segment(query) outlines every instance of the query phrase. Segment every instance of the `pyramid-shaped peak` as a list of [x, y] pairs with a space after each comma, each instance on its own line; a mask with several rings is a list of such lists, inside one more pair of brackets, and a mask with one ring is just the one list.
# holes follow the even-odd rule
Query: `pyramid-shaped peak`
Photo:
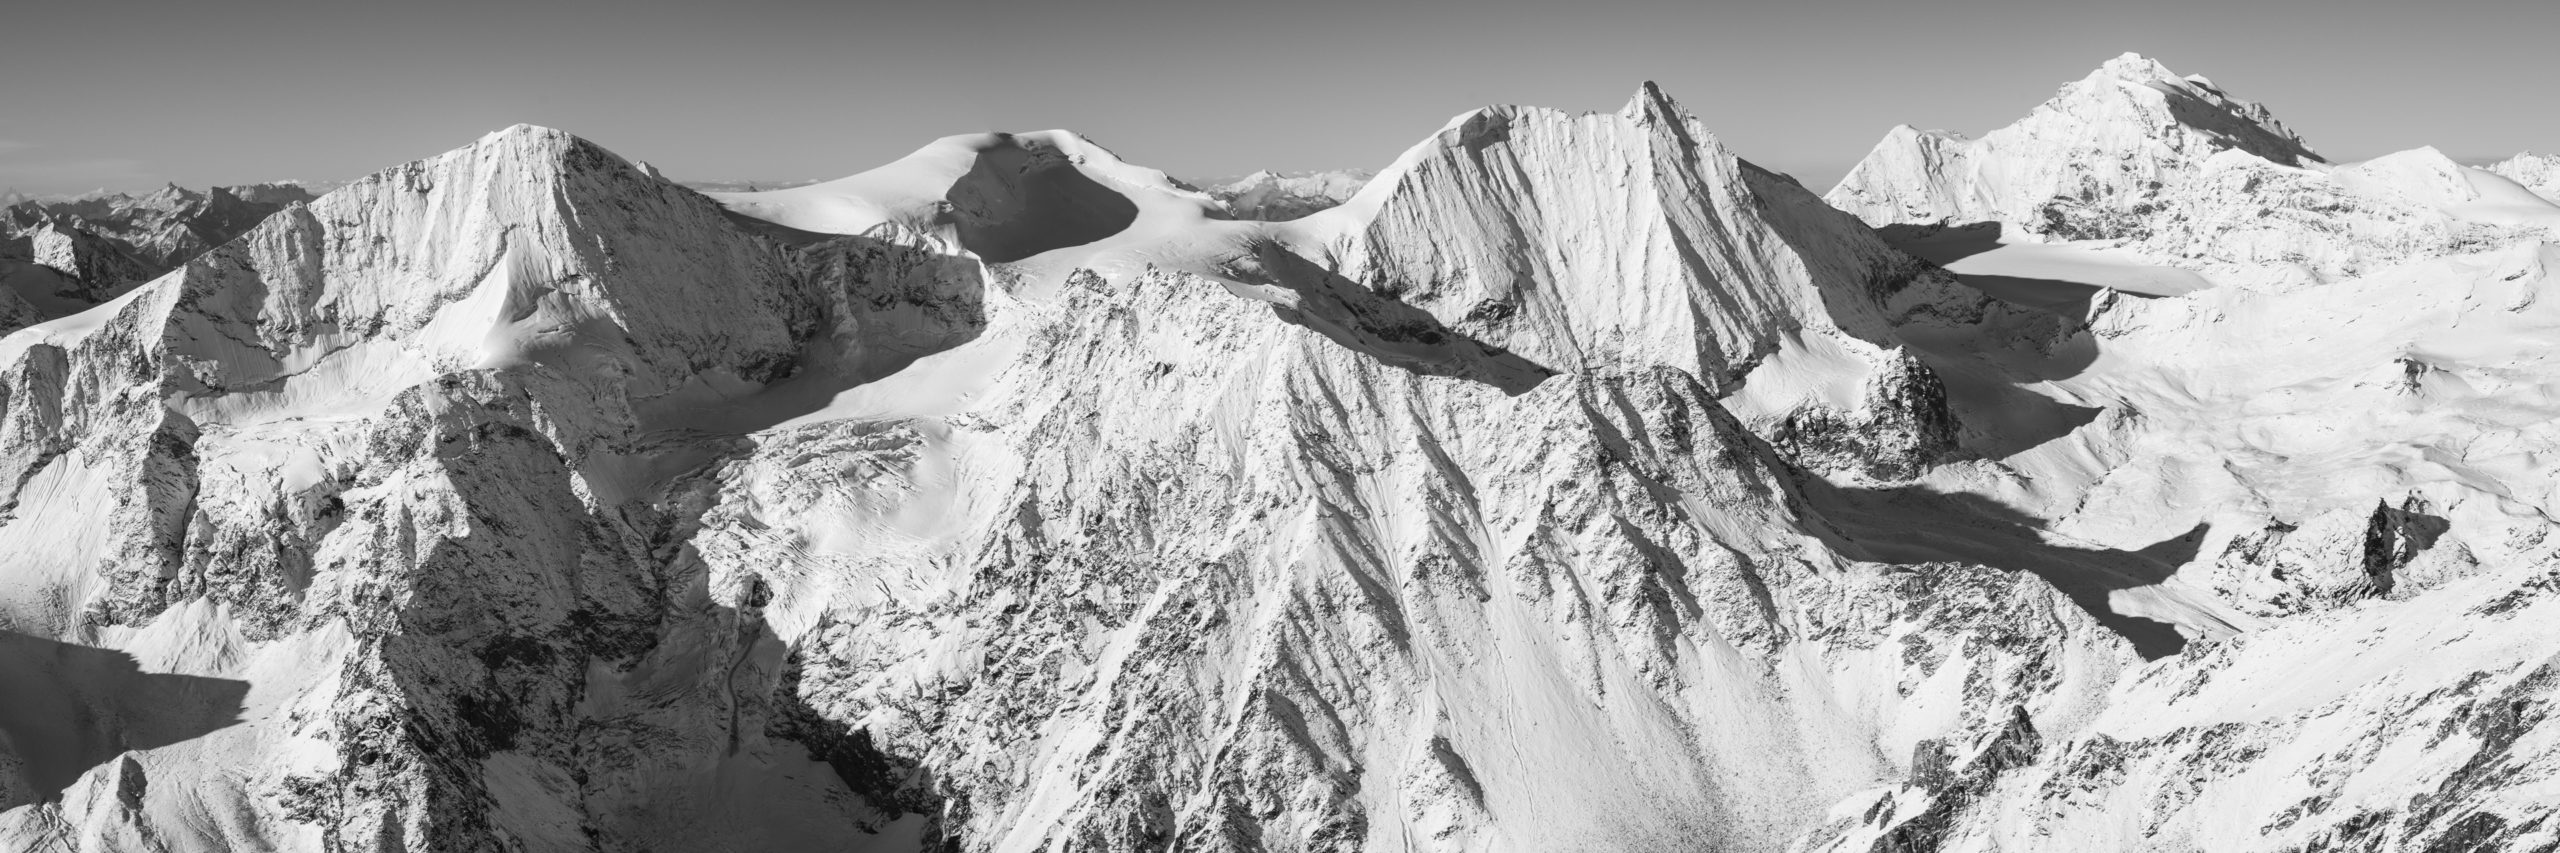
[[487, 162], [512, 162], [570, 171], [603, 171], [638, 170], [630, 161], [591, 141], [559, 129], [531, 124], [519, 123], [483, 136], [470, 145], [424, 163], [458, 157]]
[[[2069, 85], [2037, 111], [2074, 114], [2074, 121], [2110, 124], [2128, 117], [2139, 121], [2147, 134], [2174, 133], [2196, 134], [2209, 140], [2209, 149], [2238, 148], [2279, 163], [2319, 162], [2319, 156], [2264, 105], [2231, 94], [2200, 75], [2180, 76], [2157, 61], [2137, 53], [2126, 53], [2104, 63], [2088, 77]], [[2139, 105], [2128, 111], [2121, 105], [2129, 95]], [[2011, 131], [2036, 122], [2032, 116]]]
[[1827, 196], [1832, 204], [1875, 224], [2001, 221], [2031, 232], [2062, 234], [2075, 239], [2097, 239], [2127, 228], [2144, 198], [2181, 184], [2220, 152], [2235, 151], [2289, 167], [2323, 160], [2263, 105], [2231, 95], [2200, 77], [2181, 77], [2156, 60], [2128, 52], [2105, 62], [2088, 76], [2067, 85], [2023, 119], [1975, 139], [1896, 128]]
[[1676, 115], [1680, 113], [1679, 105], [1665, 93], [1659, 85], [1653, 81], [1648, 80], [1642, 82], [1623, 111], [1630, 115], [1642, 115], [1649, 112]]
[[1645, 81], [1619, 115], [1657, 133], [1665, 133], [1676, 137], [1688, 144], [1705, 144], [1711, 147], [1721, 147], [1712, 134], [1695, 126], [1694, 117], [1658, 85], [1652, 81]]

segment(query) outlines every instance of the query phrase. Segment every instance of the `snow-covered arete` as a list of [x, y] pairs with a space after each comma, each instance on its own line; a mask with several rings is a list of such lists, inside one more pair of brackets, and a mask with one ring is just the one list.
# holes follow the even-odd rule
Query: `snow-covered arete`
[[[1982, 204], [1885, 234], [1735, 155], [1651, 85], [1614, 113], [1492, 107], [1459, 116], [1334, 206], [1268, 222], [1064, 131], [948, 137], [882, 169], [785, 191], [703, 195], [563, 132], [520, 126], [300, 204], [130, 294], [0, 340], [0, 684], [50, 698], [0, 707], [0, 847], [43, 851], [242, 850], [1478, 851], [2527, 848], [2551, 844], [2553, 606], [2552, 266], [2540, 207], [2424, 152], [2332, 169], [2253, 106], [2128, 58], [2081, 84], [2100, 109], [2047, 106], [2090, 140], [2160, 157], [2128, 169], [2225, 208], [2257, 192], [2339, 192], [2401, 217], [2227, 240], [2162, 219], [2094, 244], [1925, 226], [1994, 221], [2035, 191], [1917, 189], [1851, 213]], [[2259, 257], [2317, 232], [2329, 254]]]

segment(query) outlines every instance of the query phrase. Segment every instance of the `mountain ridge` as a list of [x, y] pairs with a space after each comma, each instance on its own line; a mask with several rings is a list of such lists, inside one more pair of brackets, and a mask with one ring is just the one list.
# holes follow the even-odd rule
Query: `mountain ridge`
[[[36, 850], [1439, 850], [2285, 849], [2559, 844], [2531, 801], [2560, 751], [2528, 735], [2549, 704], [2555, 485], [2535, 460], [2560, 441], [2543, 383], [2560, 304], [2536, 297], [2560, 259], [2523, 186], [2424, 151], [2346, 166], [2321, 163], [2260, 109], [2128, 54], [2083, 81], [2110, 117], [2182, 120], [2169, 97], [2208, 103], [2301, 153], [2284, 165], [2194, 131], [2153, 163], [2197, 212], [2305, 197], [2349, 200], [2251, 231], [2155, 223], [2099, 240], [2065, 228], [1932, 264], [1907, 253], [1976, 238], [1958, 222], [1870, 222], [1743, 158], [1650, 82], [1616, 112], [1494, 106], [1459, 114], [1337, 204], [1267, 220], [1063, 131], [946, 137], [893, 164], [801, 188], [705, 195], [572, 134], [520, 124], [297, 205], [105, 304], [0, 336], [0, 630], [0, 672], [52, 672], [68, 646], [123, 656], [203, 701], [156, 710], [95, 684], [115, 713], [94, 724], [55, 708], [0, 716], [0, 846]], [[2149, 295], [2081, 275], [2169, 259], [2201, 286]], [[102, 732], [66, 758], [29, 746], [86, 724]], [[2054, 278], [1994, 274], [2023, 250]], [[2074, 208], [2132, 213], [2149, 188]]]
[[2070, 84], [2019, 121], [1976, 140], [1948, 132], [1897, 126], [1825, 199], [1875, 225], [1998, 222], [2033, 233], [2060, 233], [2084, 237], [2114, 237], [2137, 203], [2149, 194], [2175, 189], [2205, 160], [2221, 150], [2238, 150], [2287, 166], [2324, 162], [2262, 105], [2231, 97], [2202, 77], [2180, 77], [2156, 61], [2128, 52]]

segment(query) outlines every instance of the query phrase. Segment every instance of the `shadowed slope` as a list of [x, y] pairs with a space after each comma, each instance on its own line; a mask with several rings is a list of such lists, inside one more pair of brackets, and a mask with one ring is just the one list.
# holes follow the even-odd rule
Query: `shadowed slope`
[[804, 232], [839, 234], [907, 233], [934, 236], [950, 250], [966, 250], [991, 263], [1015, 262], [1058, 249], [1089, 244], [1123, 232], [1139, 219], [1140, 205], [1128, 195], [1140, 186], [1178, 192], [1163, 175], [1126, 166], [1100, 147], [1064, 130], [1039, 132], [971, 134], [942, 138], [895, 162], [839, 180], [769, 192], [709, 194], [737, 214]]
[[[244, 681], [142, 671], [132, 655], [114, 650], [63, 643], [0, 630], [0, 808], [56, 797], [83, 773], [127, 751], [153, 749], [184, 741], [237, 723], [249, 685]], [[6, 760], [11, 750], [22, 764], [21, 779], [8, 778]]]

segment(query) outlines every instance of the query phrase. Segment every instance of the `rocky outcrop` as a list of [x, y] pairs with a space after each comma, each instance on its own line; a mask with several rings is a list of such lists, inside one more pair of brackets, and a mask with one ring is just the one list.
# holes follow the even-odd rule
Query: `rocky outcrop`
[[2234, 535], [2200, 576], [2235, 606], [2257, 615], [2273, 617], [2325, 609], [2369, 598], [2414, 594], [2414, 587], [2432, 586], [2476, 570], [2476, 558], [2460, 545], [2442, 553], [2434, 550], [2451, 525], [2447, 519], [2427, 512], [2427, 500], [2412, 494], [2396, 507], [2385, 501], [2364, 512], [2343, 509], [2324, 513], [2296, 524], [2273, 522], [2256, 531]]
[[2108, 711], [2075, 736], [2047, 739], [2037, 761], [2003, 770], [2000, 781], [1948, 819], [1936, 850], [2003, 850], [2060, 839], [2093, 849], [2323, 850], [2328, 849], [2541, 849], [2560, 843], [2560, 834], [2538, 802], [2514, 786], [2548, 776], [2560, 754], [2524, 734], [2547, 715], [2554, 683], [2550, 630], [2526, 622], [2555, 604], [2548, 566], [2453, 585], [2426, 597], [2294, 620], [2159, 665], [2120, 685]]
[[[1833, 809], [1834, 820], [1789, 848], [1800, 853], [1831, 851], [1866, 853], [1935, 853], [1943, 849], [1953, 828], [1952, 822], [1989, 794], [2006, 773], [2034, 764], [2043, 748], [2043, 740], [2026, 710], [2016, 707], [2002, 725], [1961, 746], [1937, 739], [1924, 740], [1915, 746], [1906, 784], [1860, 795]], [[1863, 810], [1850, 811], [1863, 802]]]
[[[12, 289], [0, 288], [0, 335], [41, 321], [45, 318], [39, 310]], [[7, 260], [0, 260], [0, 276], [13, 277], [27, 270]]]
[[1945, 388], [1936, 375], [1907, 351], [1896, 351], [1888, 367], [1868, 376], [1860, 407], [1845, 410], [1816, 405], [1799, 409], [1770, 429], [1768, 439], [1774, 449], [1797, 464], [1825, 472], [1841, 473], [1876, 481], [1911, 480], [1958, 449], [1958, 427], [1948, 408]]

